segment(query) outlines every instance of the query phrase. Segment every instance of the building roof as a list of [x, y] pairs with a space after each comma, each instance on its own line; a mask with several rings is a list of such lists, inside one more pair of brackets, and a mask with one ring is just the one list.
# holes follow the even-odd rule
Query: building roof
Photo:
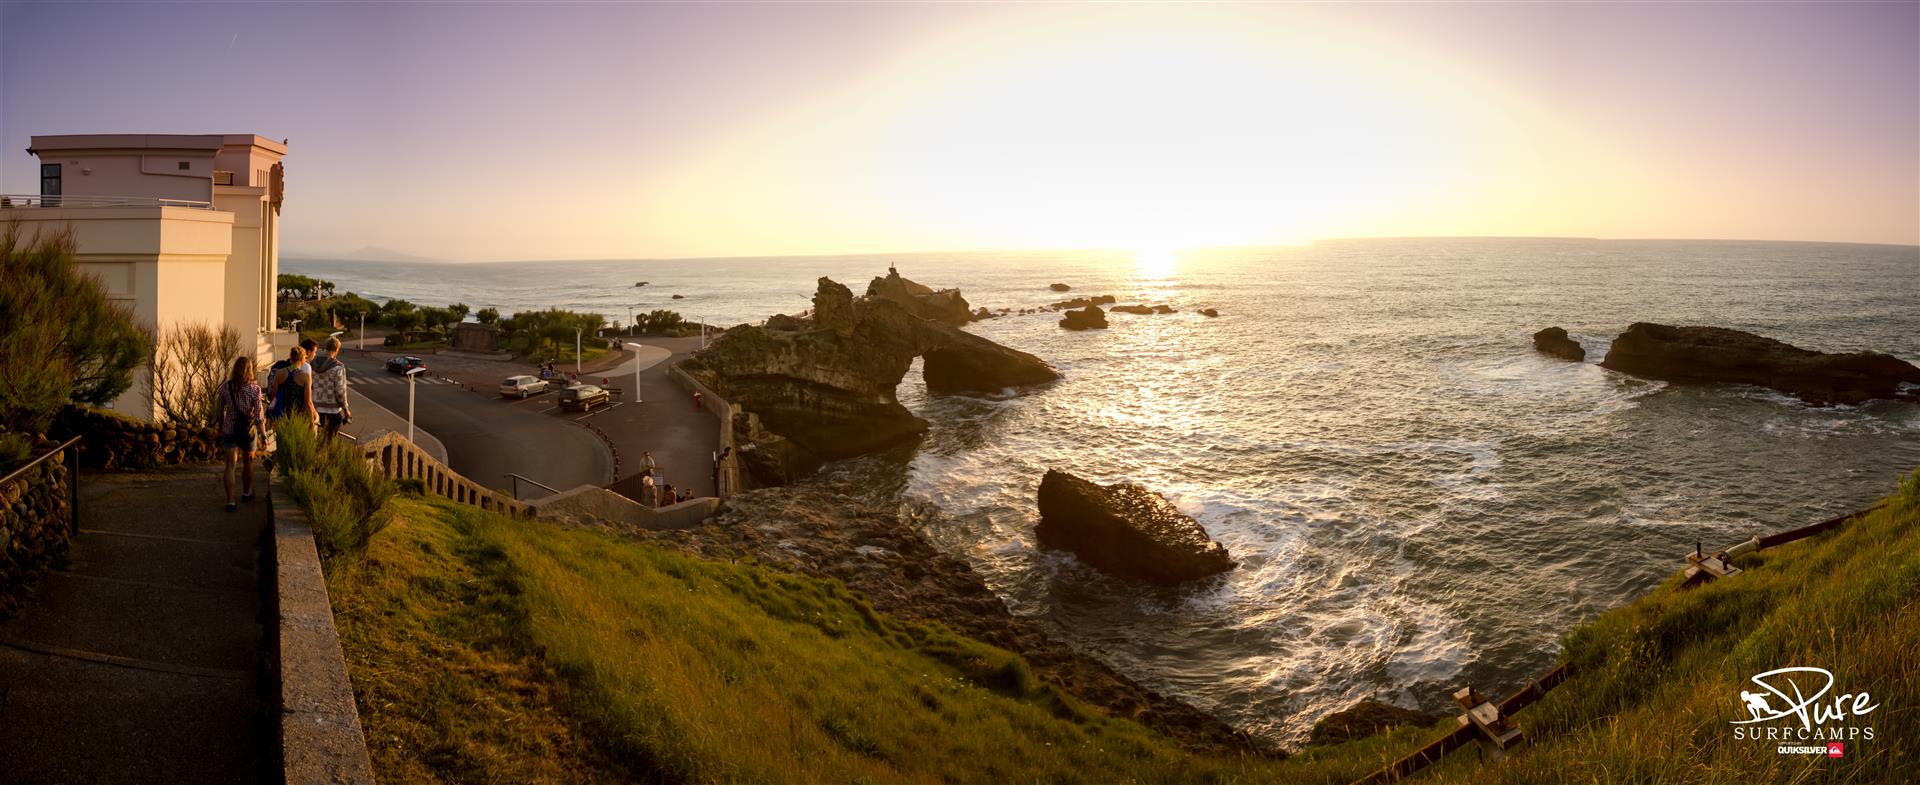
[[26, 151], [37, 156], [44, 152], [63, 152], [109, 150], [199, 151], [212, 152], [226, 147], [251, 146], [284, 156], [288, 148], [283, 142], [252, 134], [76, 134], [72, 135], [36, 135], [31, 137], [31, 145]]

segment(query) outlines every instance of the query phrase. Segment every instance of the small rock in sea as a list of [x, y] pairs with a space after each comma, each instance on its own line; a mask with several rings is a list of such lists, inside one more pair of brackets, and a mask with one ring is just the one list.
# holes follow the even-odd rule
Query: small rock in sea
[[1176, 309], [1168, 305], [1160, 304], [1152, 307], [1155, 314], [1168, 314], [1175, 313]]
[[1069, 549], [1091, 565], [1106, 572], [1163, 585], [1172, 585], [1234, 569], [1236, 563], [1220, 544], [1211, 540], [1204, 528], [1162, 496], [1137, 484], [1123, 483], [1105, 487], [1064, 472], [1049, 469], [1039, 485], [1038, 502], [1041, 519], [1035, 534], [1043, 546]]
[[1153, 308], [1145, 305], [1115, 305], [1108, 309], [1109, 311], [1139, 315], [1150, 315], [1154, 313]]
[[1198, 310], [1200, 311], [1197, 312], [1204, 316], [1211, 317], [1218, 317], [1219, 315], [1218, 311], [1215, 308], [1209, 307]]
[[1584, 348], [1576, 341], [1572, 340], [1564, 329], [1559, 327], [1548, 327], [1532, 335], [1534, 347], [1540, 352], [1575, 362], [1583, 361], [1585, 356]]
[[670, 299], [685, 299], [684, 295], [678, 294], [674, 294]]
[[1071, 287], [1067, 284], [1063, 283], [1052, 283], [1049, 288], [1053, 291], [1060, 292], [1070, 291]]
[[1059, 322], [1062, 327], [1071, 330], [1102, 329], [1109, 326], [1104, 313], [1097, 305], [1088, 305], [1084, 308], [1079, 310], [1068, 310]]

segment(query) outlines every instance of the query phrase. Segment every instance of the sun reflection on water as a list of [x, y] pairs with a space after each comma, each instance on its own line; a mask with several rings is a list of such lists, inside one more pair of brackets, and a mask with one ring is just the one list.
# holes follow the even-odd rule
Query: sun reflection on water
[[1170, 282], [1177, 274], [1179, 266], [1179, 253], [1171, 248], [1142, 248], [1134, 251], [1133, 256], [1136, 266], [1136, 277], [1145, 280]]

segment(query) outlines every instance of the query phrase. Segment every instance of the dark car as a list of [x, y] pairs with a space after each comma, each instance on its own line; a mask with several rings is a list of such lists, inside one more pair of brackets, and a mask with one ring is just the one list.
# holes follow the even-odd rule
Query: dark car
[[412, 356], [397, 356], [387, 361], [385, 367], [388, 371], [396, 373], [403, 373], [416, 368], [425, 368], [424, 362], [421, 358]]
[[607, 390], [594, 385], [582, 384], [569, 387], [560, 391], [557, 404], [564, 409], [576, 408], [587, 412], [594, 406], [611, 402], [611, 395]]

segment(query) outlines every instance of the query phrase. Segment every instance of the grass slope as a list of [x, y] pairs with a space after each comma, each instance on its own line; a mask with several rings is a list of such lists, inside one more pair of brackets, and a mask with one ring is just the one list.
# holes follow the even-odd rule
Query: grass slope
[[754, 566], [708, 562], [603, 534], [508, 519], [437, 500], [401, 497], [392, 502], [393, 521], [360, 552], [331, 560], [328, 581], [376, 767], [386, 781], [442, 782], [948, 783], [1344, 782], [1376, 766], [1412, 741], [1409, 734], [1351, 746], [1327, 763], [1191, 756], [1142, 726], [1102, 716], [1035, 679], [1020, 657], [937, 628], [882, 616], [840, 585]]
[[[331, 559], [328, 580], [376, 766], [386, 782], [928, 783], [1349, 782], [1451, 728], [1453, 720], [1339, 746], [1306, 750], [1285, 761], [1193, 757], [1140, 726], [1098, 715], [1034, 679], [1019, 657], [935, 628], [881, 616], [839, 585], [752, 566], [701, 561], [606, 535], [502, 518], [438, 500], [400, 498], [391, 502], [392, 522], [362, 549]], [[1471, 751], [1458, 752], [1412, 780], [1439, 783], [1685, 783], [1915, 782], [1920, 678], [1920, 474], [1880, 510], [1835, 532], [1745, 558], [1737, 578], [1685, 591], [1672, 580], [1648, 597], [1578, 628], [1565, 643], [1579, 674], [1516, 718], [1536, 743], [1500, 766], [1482, 766]], [[1881, 708], [1857, 721], [1875, 725], [1876, 739], [1851, 742], [1843, 759], [1777, 755], [1774, 742], [1736, 741], [1729, 721], [1746, 717], [1737, 696], [1755, 673], [1799, 664], [1833, 671], [1838, 692], [1870, 691]]]

